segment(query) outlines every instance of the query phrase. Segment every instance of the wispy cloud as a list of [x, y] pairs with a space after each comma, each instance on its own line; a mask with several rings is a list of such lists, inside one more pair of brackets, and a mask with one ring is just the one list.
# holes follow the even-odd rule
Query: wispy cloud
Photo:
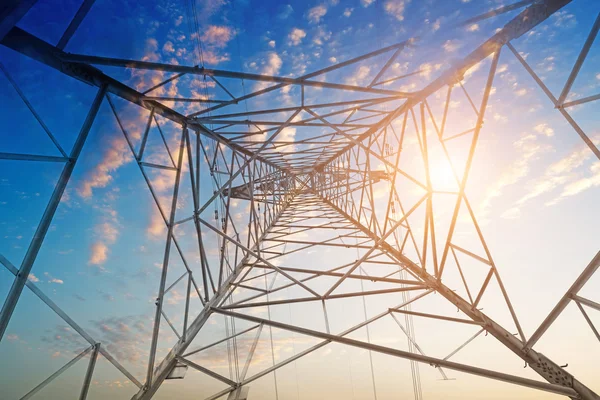
[[328, 10], [325, 4], [321, 4], [309, 9], [307, 16], [307, 19], [312, 23], [319, 23], [324, 16], [326, 15]]
[[404, 21], [404, 13], [406, 6], [410, 0], [389, 0], [384, 3], [384, 9], [386, 13], [394, 17], [399, 21]]

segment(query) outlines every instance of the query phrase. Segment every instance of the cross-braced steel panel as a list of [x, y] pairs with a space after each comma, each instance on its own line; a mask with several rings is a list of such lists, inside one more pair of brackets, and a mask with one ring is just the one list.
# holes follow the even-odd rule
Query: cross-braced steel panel
[[[15, 26], [34, 2], [22, 1], [7, 5], [0, 19], [1, 45], [98, 89], [72, 150], [62, 148], [5, 67], [2, 71], [56, 146], [60, 156], [0, 152], [0, 159], [60, 163], [64, 168], [20, 267], [1, 255], [0, 261], [15, 277], [0, 314], [0, 340], [4, 335], [26, 285], [88, 343], [89, 347], [22, 398], [29, 398], [82, 358], [90, 358], [79, 398], [86, 398], [99, 354], [139, 387], [133, 399], [150, 399], [165, 382], [191, 367], [219, 383], [221, 389], [207, 398], [243, 399], [247, 387], [260, 378], [273, 376], [277, 395], [277, 370], [334, 343], [368, 351], [374, 390], [373, 353], [410, 360], [416, 399], [420, 397], [419, 364], [432, 365], [445, 380], [449, 371], [458, 371], [575, 398], [599, 399], [596, 393], [561, 366], [538, 351], [535, 345], [570, 301], [575, 302], [593, 333], [600, 338], [588, 312], [600, 312], [600, 304], [578, 294], [600, 265], [599, 252], [540, 327], [528, 337], [521, 325], [469, 199], [466, 189], [481, 130], [488, 115], [488, 103], [497, 79], [500, 54], [512, 54], [599, 160], [600, 150], [569, 113], [569, 108], [598, 100], [599, 95], [572, 100], [567, 97], [600, 27], [600, 13], [561, 92], [555, 97], [511, 42], [537, 27], [571, 0], [522, 1], [465, 21], [469, 24], [522, 8], [519, 13], [482, 44], [416, 89], [402, 90], [392, 85], [420, 72], [390, 77], [389, 69], [403, 51], [419, 51], [417, 37], [295, 78], [70, 53], [63, 51], [94, 2], [85, 0], [58, 44], [53, 45]], [[151, 195], [166, 230], [145, 377], [136, 377], [28, 278], [102, 103], [107, 105]], [[544, 379], [537, 380], [453, 361], [454, 355], [482, 335], [490, 335]], [[429, 355], [415, 337], [413, 323], [419, 317], [472, 329], [451, 354]], [[192, 76], [223, 90], [230, 98], [170, 97], [160, 94], [165, 86]], [[383, 56], [386, 60], [368, 85], [328, 81], [329, 74]], [[159, 73], [163, 80], [145, 88], [133, 87], [103, 71], [102, 67]], [[248, 99], [263, 99], [274, 93], [287, 93], [292, 86], [300, 91], [289, 106], [240, 111], [235, 106]], [[386, 320], [407, 340], [408, 351], [371, 340], [370, 328]], [[281, 335], [297, 335], [319, 340], [292, 356], [277, 354], [275, 343]], [[430, 153], [434, 147], [451, 169], [449, 188], [440, 189], [432, 179]], [[450, 132], [454, 97], [462, 96], [472, 125], [459, 132]], [[201, 363], [201, 355], [225, 343], [229, 375]], [[180, 306], [183, 319], [170, 319], [164, 300], [179, 283], [185, 285], [185, 300]], [[300, 304], [310, 306], [313, 325], [280, 318], [281, 307]], [[194, 340], [216, 319], [224, 323], [225, 335], [200, 346]], [[342, 331], [332, 331], [330, 321], [345, 312], [341, 301], [349, 300], [355, 320]], [[502, 325], [480, 305], [493, 295], [510, 318]], [[311, 253], [324, 254], [320, 265], [290, 266], [290, 257]], [[255, 91], [236, 97], [226, 86], [233, 81], [256, 81]], [[166, 355], [159, 354], [162, 330], [171, 330], [178, 340]], [[466, 73], [476, 67], [486, 71], [477, 89], [463, 84]], [[189, 259], [179, 234], [185, 226], [192, 234], [196, 258]], [[458, 226], [470, 228], [478, 249], [463, 246], [457, 236]], [[164, 172], [170, 183], [168, 196], [157, 192], [152, 177]], [[127, 107], [135, 105], [145, 122], [132, 132]], [[310, 90], [337, 91], [339, 100], [318, 102]], [[153, 131], [165, 157], [152, 157], [147, 147]], [[267, 344], [268, 366], [253, 364], [259, 345]], [[431, 298], [457, 309], [453, 316], [444, 311]], [[379, 298], [376, 311], [367, 312], [367, 299]], [[180, 106], [192, 103], [202, 107], [186, 114]], [[304, 132], [298, 139], [289, 136], [290, 127]], [[181, 197], [191, 198], [192, 209], [181, 206]], [[234, 205], [244, 210], [243, 221], [234, 214]], [[330, 249], [335, 249], [337, 263], [325, 256]], [[483, 273], [483, 279], [474, 279], [473, 266]], [[445, 224], [439, 223], [442, 208], [447, 207]], [[217, 251], [206, 248], [209, 235]], [[366, 341], [351, 334], [366, 331]], [[213, 186], [212, 192], [201, 189], [204, 182]], [[460, 151], [452, 144], [459, 140], [465, 144]], [[174, 260], [184, 268], [173, 273]], [[440, 99], [441, 108], [431, 105], [434, 98]]]

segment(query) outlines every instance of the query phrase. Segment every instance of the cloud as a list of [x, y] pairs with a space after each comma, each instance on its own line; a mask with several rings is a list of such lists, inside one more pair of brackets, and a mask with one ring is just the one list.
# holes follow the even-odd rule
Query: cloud
[[7, 334], [6, 339], [10, 341], [17, 341], [19, 340], [19, 336], [16, 334]]
[[399, 21], [404, 21], [404, 13], [406, 5], [410, 0], [389, 0], [384, 3], [384, 9], [386, 13], [394, 17]]
[[600, 186], [600, 162], [596, 162], [589, 167], [590, 176], [581, 178], [571, 183], [565, 185], [562, 191], [558, 197], [546, 203], [546, 205], [552, 205], [556, 204], [564, 198], [574, 196], [579, 194], [591, 188], [595, 187]]
[[127, 162], [131, 161], [132, 157], [128, 153], [130, 151], [124, 139], [120, 137], [116, 137], [109, 142], [108, 147], [105, 151], [101, 160], [92, 171], [89, 172], [86, 177], [77, 188], [77, 193], [84, 198], [90, 198], [93, 193], [93, 189], [106, 187], [113, 179], [113, 174], [116, 170]]
[[534, 128], [535, 131], [548, 137], [550, 137], [554, 135], [554, 130], [545, 123], [541, 123], [537, 125]]
[[460, 48], [461, 46], [462, 45], [455, 40], [448, 40], [443, 44], [443, 48], [445, 52], [450, 53], [454, 52]]
[[39, 278], [38, 278], [32, 273], [31, 272], [28, 276], [28, 280], [34, 283], [35, 283], [39, 282]]
[[362, 6], [366, 8], [367, 7], [368, 7], [376, 1], [374, 0], [361, 0], [361, 2]]
[[270, 40], [268, 43], [269, 47], [274, 48], [276, 44], [275, 40]]
[[44, 272], [44, 276], [49, 280], [46, 282], [50, 283], [63, 284], [64, 282], [63, 280], [53, 277], [50, 273], [46, 272]]
[[[599, 167], [595, 164], [591, 165], [587, 172], [589, 176], [581, 178], [581, 174], [577, 174], [576, 170], [583, 166], [593, 155], [589, 148], [585, 145], [581, 145], [558, 161], [548, 166], [542, 176], [528, 186], [528, 192], [518, 200], [517, 204], [522, 205], [531, 200], [537, 197], [550, 192], [559, 187], [563, 186], [561, 193], [555, 198], [545, 203], [547, 205], [554, 205], [563, 199], [561, 198], [572, 196], [597, 185], [600, 178], [597, 176]], [[600, 136], [592, 137], [592, 142], [597, 145], [600, 143]]]
[[319, 23], [322, 17], [326, 15], [327, 13], [327, 8], [324, 4], [320, 4], [320, 5], [314, 7], [310, 9], [309, 10], [307, 16], [309, 22], [314, 23]]
[[355, 8], [346, 8], [343, 13], [343, 16], [346, 17], [350, 17], [354, 9]]
[[284, 6], [283, 7], [277, 16], [277, 18], [283, 20], [288, 18], [293, 12], [294, 11], [291, 5], [289, 4], [288, 4]]
[[289, 43], [295, 46], [300, 44], [302, 41], [302, 39], [306, 37], [306, 33], [304, 30], [297, 28], [293, 28], [291, 32], [290, 32], [288, 36], [289, 40]]
[[337, 58], [335, 57], [331, 57], [327, 60], [332, 63], [337, 63]]
[[[539, 158], [543, 154], [551, 150], [550, 146], [540, 143], [537, 136], [532, 134], [525, 134], [512, 145], [517, 154], [517, 158], [504, 169], [500, 176], [487, 190], [481, 205], [480, 215], [484, 216], [488, 214], [491, 208], [492, 200], [501, 196], [505, 188], [518, 182], [527, 176], [530, 171], [531, 163]], [[509, 212], [507, 215], [516, 215], [516, 211]]]
[[96, 241], [96, 242], [92, 244], [91, 249], [90, 256], [87, 264], [94, 265], [102, 265], [106, 261], [108, 254], [108, 247], [104, 243], [100, 241]]
[[354, 74], [346, 79], [346, 84], [350, 85], [359, 86], [365, 83], [370, 73], [370, 67], [365, 65], [363, 65], [356, 69]]
[[210, 25], [205, 31], [201, 37], [201, 40], [209, 45], [216, 46], [214, 47], [222, 48], [226, 47], [228, 42], [235, 36], [235, 31], [231, 28], [227, 26]]
[[332, 33], [331, 32], [326, 30], [321, 26], [319, 26], [313, 38], [313, 43], [320, 46], [326, 41], [328, 41], [331, 37]]
[[[268, 52], [266, 56], [266, 61], [260, 70], [260, 74], [265, 75], [277, 75], [282, 67], [282, 60], [279, 55], [275, 52]], [[269, 82], [257, 82], [254, 87], [255, 91], [261, 90], [269, 86]]]
[[168, 53], [174, 53], [175, 51], [175, 49], [172, 42], [171, 41], [167, 41], [163, 46], [163, 52]]

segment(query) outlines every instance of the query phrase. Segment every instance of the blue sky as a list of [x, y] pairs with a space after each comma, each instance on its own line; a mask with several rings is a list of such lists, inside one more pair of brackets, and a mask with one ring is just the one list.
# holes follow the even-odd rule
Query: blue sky
[[[470, 51], [513, 16], [515, 12], [463, 28], [454, 27], [455, 23], [510, 2], [495, 0], [379, 0], [303, 2], [199, 0], [196, 5], [202, 52], [196, 50], [188, 1], [146, 2], [98, 0], [64, 51], [69, 52], [186, 65], [204, 64], [208, 68], [295, 77], [416, 36], [423, 38], [401, 55], [385, 78], [421, 69], [421, 74], [393, 85], [396, 90], [417, 90]], [[597, 251], [597, 230], [600, 214], [595, 212], [600, 194], [600, 164], [507, 49], [502, 50], [490, 105], [467, 189], [470, 199], [525, 330], [530, 334]], [[164, 226], [108, 104], [104, 102], [34, 267], [30, 278], [72, 317], [101, 340], [121, 362], [142, 380], [164, 245]], [[10, 398], [17, 398], [85, 347], [83, 341], [26, 289], [0, 348], [0, 365], [0, 383]], [[0, 161], [0, 254], [19, 267], [61, 169], [60, 163]], [[0, 59], [57, 139], [69, 152], [97, 90], [2, 47]], [[553, 92], [558, 95], [600, 8], [594, 0], [577, 0], [513, 43]], [[1, 152], [60, 155], [4, 76], [0, 76]], [[570, 370], [593, 386], [593, 354], [581, 352], [594, 344], [580, 315], [569, 311], [539, 346], [572, 366]], [[17, 26], [55, 45], [80, 3], [39, 1]], [[572, 89], [570, 100], [600, 92], [600, 44], [595, 42]], [[92, 396], [128, 398], [136, 391], [133, 385], [103, 360]], [[227, 94], [208, 80], [186, 77], [155, 92], [161, 96], [204, 96], [226, 100]], [[296, 382], [314, 382], [314, 390], [327, 384], [322, 366], [314, 358], [282, 374], [282, 384], [292, 397], [296, 397]], [[327, 75], [327, 81], [365, 86], [387, 59], [384, 55]], [[347, 376], [340, 367], [350, 364], [350, 374], [360, 375], [363, 352], [349, 356], [340, 345], [318, 354], [335, 366], [326, 379], [343, 381]], [[141, 91], [167, 78], [168, 74], [102, 67], [103, 71]], [[569, 109], [574, 119], [597, 145], [600, 141], [597, 101]], [[443, 388], [432, 371], [425, 373], [430, 399], [448, 390], [457, 398], [478, 398], [465, 376]], [[119, 99], [114, 101], [130, 135], [139, 140], [149, 113]], [[267, 106], [280, 107], [300, 97], [297, 87], [227, 108], [230, 113]], [[450, 112], [449, 129], [457, 133], [474, 118], [464, 98], [458, 97]], [[464, 84], [478, 102], [490, 60], [469, 72]], [[476, 378], [474, 388], [497, 384], [499, 397], [541, 398], [537, 392], [512, 388]], [[162, 205], [169, 202], [172, 174], [162, 171], [150, 174]], [[60, 382], [48, 387], [48, 396], [61, 397], [86, 369], [80, 364]], [[378, 358], [382, 398], [392, 398], [394, 376], [385, 368], [390, 361]], [[267, 86], [261, 83], [220, 79], [236, 97]], [[157, 162], [169, 160], [154, 126], [150, 134], [148, 155]], [[180, 286], [167, 298], [167, 307], [179, 320], [185, 286]], [[173, 153], [181, 132], [172, 122], [158, 118]], [[313, 342], [281, 336], [281, 351], [297, 351]], [[306, 92], [307, 101], [337, 101], [341, 96], [328, 90]], [[195, 382], [188, 380], [167, 385], [163, 396], [180, 395]], [[497, 356], [498, 367], [520, 374], [519, 360]], [[434, 349], [440, 338], [423, 325], [417, 334]], [[0, 269], [0, 299], [8, 293], [13, 275]], [[285, 130], [284, 136], [293, 142], [315, 133], [298, 128]], [[177, 340], [163, 325], [160, 356]], [[351, 382], [356, 398], [370, 398], [370, 387], [360, 382]], [[214, 190], [210, 176], [205, 172], [200, 182], [204, 200]], [[182, 247], [193, 254], [191, 230], [181, 227]], [[179, 103], [172, 106], [183, 114], [200, 110], [200, 105]], [[294, 319], [309, 320], [311, 309], [294, 308]], [[600, 282], [596, 277], [584, 290], [593, 298]], [[440, 109], [444, 98], [439, 93], [431, 97], [432, 108]], [[181, 216], [191, 209], [191, 198], [181, 200]], [[222, 328], [216, 324], [198, 342], [205, 341]], [[444, 166], [439, 167], [436, 184], [445, 185]], [[234, 204], [236, 218], [242, 221], [244, 204]], [[181, 260], [174, 258], [171, 271], [183, 271]], [[472, 361], [484, 347], [476, 347], [464, 361]], [[286, 259], [293, 266], [301, 266], [305, 258]], [[385, 341], [387, 327], [381, 327], [375, 331]], [[216, 237], [207, 234], [207, 241], [216, 247]], [[326, 254], [323, 258], [334, 263], [336, 254]], [[572, 323], [581, 328], [564, 333]], [[170, 272], [168, 282], [177, 278], [177, 272]], [[207, 220], [214, 211], [210, 208], [203, 215]], [[462, 141], [453, 149], [460, 155]], [[301, 398], [312, 398], [309, 388]], [[212, 247], [209, 257], [218, 255]]]

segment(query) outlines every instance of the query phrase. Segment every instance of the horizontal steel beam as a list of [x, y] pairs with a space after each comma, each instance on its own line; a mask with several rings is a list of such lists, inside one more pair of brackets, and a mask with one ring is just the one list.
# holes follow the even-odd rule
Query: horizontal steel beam
[[443, 367], [454, 370], [506, 382], [553, 393], [573, 397], [577, 397], [577, 393], [572, 389], [560, 385], [541, 382], [521, 377], [450, 361], [378, 345], [322, 332], [244, 314], [233, 312], [218, 308], [213, 308], [212, 311], [224, 315], [252, 322], [264, 324], [273, 327], [286, 330], [305, 335], [372, 351], [379, 353], [424, 363], [437, 367]]

